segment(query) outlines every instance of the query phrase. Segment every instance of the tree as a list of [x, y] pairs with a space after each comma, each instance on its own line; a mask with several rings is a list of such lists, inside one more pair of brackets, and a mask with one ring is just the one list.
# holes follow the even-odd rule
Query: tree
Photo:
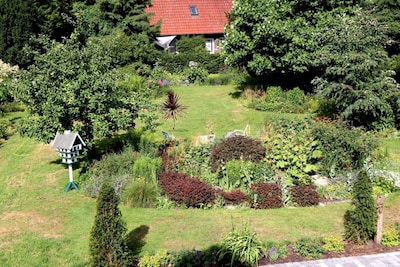
[[20, 0], [11, 1], [5, 0], [0, 0], [0, 58], [6, 62], [15, 65], [20, 65], [25, 62], [23, 54], [21, 51], [23, 47], [28, 41], [32, 33], [37, 33], [39, 28], [36, 20], [38, 16], [37, 10], [34, 1]]
[[24, 45], [28, 44], [31, 37], [41, 33], [46, 34], [53, 38], [59, 40], [64, 36], [69, 36], [73, 29], [72, 25], [68, 21], [65, 17], [71, 17], [72, 5], [73, 0], [16, 0], [10, 1], [4, 0], [0, 0], [0, 58], [9, 63], [16, 65], [25, 66], [29, 64], [29, 58], [26, 58], [22, 50]]
[[391, 76], [395, 73], [390, 70], [389, 58], [384, 49], [385, 39], [384, 29], [380, 23], [372, 17], [370, 13], [362, 10], [358, 10], [353, 14], [335, 15], [325, 20], [322, 30], [318, 37], [322, 45], [316, 56], [317, 65], [324, 66], [324, 73], [312, 81], [315, 86], [316, 92], [325, 98], [332, 100], [337, 117], [349, 122], [355, 126], [364, 126], [368, 129], [379, 129], [393, 126], [399, 115], [399, 108], [398, 99], [400, 95], [399, 85]]
[[88, 40], [86, 46], [82, 46], [75, 38], [66, 39], [64, 43], [52, 41], [45, 37], [41, 37], [36, 44], [36, 49], [31, 48], [28, 52], [33, 54], [34, 64], [25, 69], [18, 72], [17, 80], [12, 89], [12, 93], [16, 100], [20, 101], [28, 107], [29, 115], [22, 123], [20, 129], [21, 133], [35, 138], [41, 141], [48, 142], [54, 137], [56, 132], [70, 129], [79, 132], [89, 147], [89, 159], [94, 157], [95, 147], [94, 138], [110, 137], [115, 131], [128, 129], [134, 127], [140, 105], [141, 95], [147, 88], [127, 90], [127, 86], [121, 86], [120, 81], [125, 80], [125, 75], [116, 69], [115, 56], [115, 48], [118, 52], [118, 38], [101, 38], [93, 37]]
[[76, 33], [81, 42], [85, 43], [90, 36], [106, 36], [111, 34], [116, 30], [122, 31], [129, 40], [130, 54], [125, 54], [125, 58], [120, 58], [125, 64], [132, 63], [137, 70], [142, 73], [148, 74], [152, 66], [157, 60], [159, 53], [155, 47], [154, 42], [159, 34], [160, 24], [150, 25], [150, 15], [144, 11], [145, 6], [152, 4], [150, 0], [101, 0], [86, 4], [81, 2], [74, 5], [74, 13], [76, 17]]
[[347, 239], [355, 243], [360, 244], [364, 244], [368, 240], [373, 239], [376, 232], [377, 212], [374, 199], [372, 195], [372, 185], [370, 180], [365, 170], [362, 170], [358, 175], [357, 180], [354, 182], [352, 190], [353, 194], [353, 200], [352, 205], [354, 206], [354, 210], [348, 210], [345, 215], [345, 235]]
[[131, 257], [129, 255], [129, 250], [126, 244], [125, 234], [127, 230], [120, 211], [118, 207], [120, 201], [113, 188], [108, 182], [104, 182], [100, 190], [97, 201], [97, 211], [94, 224], [91, 231], [90, 242], [91, 266], [99, 267], [118, 266], [130, 266], [132, 261]]
[[319, 0], [302, 1], [280, 0], [263, 1], [239, 0], [234, 2], [229, 18], [229, 24], [225, 30], [226, 40], [224, 47], [227, 56], [226, 60], [229, 65], [245, 69], [251, 76], [264, 79], [268, 78], [266, 82], [289, 86], [309, 85], [310, 80], [321, 71], [319, 65], [315, 65], [316, 52], [320, 49], [319, 40], [315, 38], [315, 33], [319, 32], [318, 24], [325, 19], [325, 13], [342, 13], [356, 5], [363, 3], [365, 1], [341, 1]]

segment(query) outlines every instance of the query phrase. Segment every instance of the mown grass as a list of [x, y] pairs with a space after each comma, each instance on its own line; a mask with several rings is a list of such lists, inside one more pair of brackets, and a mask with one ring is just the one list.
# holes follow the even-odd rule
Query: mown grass
[[[89, 238], [94, 219], [96, 204], [95, 200], [85, 196], [82, 191], [63, 192], [68, 180], [68, 170], [58, 162], [58, 155], [50, 145], [38, 143], [28, 138], [23, 138], [16, 134], [0, 147], [0, 258], [1, 266], [86, 266], [89, 259]], [[161, 248], [176, 251], [181, 249], [204, 248], [217, 243], [234, 227], [240, 227], [245, 223], [249, 223], [251, 230], [256, 232], [262, 241], [293, 241], [299, 238], [341, 234], [343, 230], [342, 219], [345, 211], [350, 207], [349, 203], [321, 207], [299, 208], [285, 208], [273, 210], [258, 210], [242, 209], [234, 210], [222, 209], [200, 210], [191, 209], [167, 210], [131, 208], [121, 206], [124, 220], [127, 224], [128, 233], [132, 235], [140, 231], [144, 238], [142, 252], [154, 252]], [[191, 87], [173, 88], [181, 97], [182, 103], [189, 106], [186, 116], [177, 123], [176, 136], [185, 138], [199, 133], [203, 134], [208, 120], [212, 120], [216, 124], [215, 133], [221, 135], [234, 128], [243, 128], [246, 123], [250, 123], [253, 135], [262, 125], [267, 114], [245, 109], [240, 105], [239, 101], [228, 96], [234, 90], [230, 87]], [[400, 193], [387, 198], [384, 223], [388, 225], [399, 220], [400, 208]], [[173, 124], [165, 124], [160, 127], [167, 129]], [[79, 170], [74, 169], [74, 175], [78, 176]], [[225, 111], [215, 111], [221, 106]]]
[[[265, 112], [255, 110], [244, 107], [240, 101], [235, 96], [237, 93], [233, 87], [229, 85], [223, 86], [199, 86], [192, 85], [188, 86], [176, 86], [171, 88], [180, 98], [180, 103], [188, 108], [178, 118], [176, 125], [174, 134], [176, 138], [192, 138], [199, 135], [209, 134], [210, 130], [215, 134], [217, 138], [222, 138], [230, 131], [237, 129], [245, 130], [244, 129], [248, 123], [250, 127], [250, 134], [253, 136], [259, 136], [262, 131], [266, 121], [270, 121], [274, 119], [287, 118], [303, 117], [305, 114], [292, 114]], [[162, 120], [162, 124], [157, 130], [163, 129], [171, 133], [173, 126], [173, 120]], [[167, 96], [158, 99], [158, 103], [162, 103]]]

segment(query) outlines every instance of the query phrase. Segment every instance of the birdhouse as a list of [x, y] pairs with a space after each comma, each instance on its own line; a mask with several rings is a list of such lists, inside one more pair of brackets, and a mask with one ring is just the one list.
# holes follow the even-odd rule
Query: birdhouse
[[80, 154], [80, 152], [85, 144], [84, 142], [78, 133], [76, 133], [69, 131], [64, 131], [63, 135], [57, 132], [57, 133], [53, 143], [53, 147], [55, 147], [61, 158], [63, 164], [72, 164], [78, 161], [78, 158]]
[[78, 158], [82, 149], [85, 144], [79, 134], [69, 131], [64, 131], [63, 135], [57, 132], [52, 146], [56, 148], [56, 150], [59, 154], [63, 163], [68, 165], [69, 175], [69, 182], [66, 187], [65, 191], [67, 192], [73, 189], [78, 189], [78, 186], [74, 183], [73, 179], [73, 175], [72, 164], [78, 161]]

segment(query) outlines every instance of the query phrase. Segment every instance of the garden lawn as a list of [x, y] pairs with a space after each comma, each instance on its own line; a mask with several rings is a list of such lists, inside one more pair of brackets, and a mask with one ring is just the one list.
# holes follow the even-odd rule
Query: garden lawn
[[[90, 233], [94, 220], [96, 205], [95, 200], [85, 196], [82, 191], [63, 192], [68, 181], [68, 169], [59, 163], [58, 155], [50, 145], [38, 143], [28, 138], [23, 138], [16, 134], [0, 147], [0, 261], [2, 266], [86, 266], [89, 259], [89, 243]], [[133, 209], [122, 206], [123, 219], [127, 224], [128, 233], [132, 240], [139, 237], [143, 240], [141, 253], [154, 252], [162, 248], [173, 251], [196, 248], [203, 249], [217, 243], [234, 227], [241, 228], [244, 223], [249, 223], [251, 230], [256, 232], [262, 241], [293, 241], [303, 237], [312, 237], [330, 235], [340, 235], [343, 231], [342, 218], [349, 203], [305, 208], [285, 208], [273, 210], [239, 210], [217, 209], [205, 210], [183, 209], [177, 210]], [[227, 97], [233, 90], [229, 86], [207, 87], [188, 86], [176, 88], [176, 92], [181, 95], [181, 103], [189, 106], [186, 116], [177, 122], [176, 136], [187, 137], [205, 132], [207, 121], [211, 120], [215, 125], [215, 133], [220, 136], [235, 128], [243, 128], [247, 122], [252, 126], [252, 134], [257, 135], [267, 113], [248, 110], [242, 107], [237, 99]], [[387, 199], [386, 203], [384, 225], [388, 226], [396, 221], [400, 221], [400, 194], [395, 194]], [[76, 178], [79, 174], [79, 169], [75, 167], [74, 174]], [[162, 125], [167, 131], [169, 125]], [[224, 110], [218, 112], [219, 107]]]
[[[80, 191], [63, 192], [68, 180], [68, 170], [58, 162], [58, 155], [51, 146], [37, 143], [32, 140], [14, 135], [7, 143], [0, 148], [0, 200], [2, 204], [0, 208], [0, 261], [3, 266], [83, 266], [88, 263], [89, 255], [88, 246], [91, 227], [94, 221], [95, 209], [95, 200], [87, 197]], [[194, 248], [203, 249], [219, 242], [224, 235], [234, 227], [240, 228], [245, 223], [249, 223], [252, 231], [256, 232], [262, 241], [293, 241], [303, 236], [312, 237], [343, 233], [342, 217], [349, 204], [338, 204], [321, 207], [295, 208], [285, 208], [273, 210], [243, 210], [214, 209], [208, 210], [182, 209], [178, 210], [134, 209], [120, 206], [131, 237], [143, 236], [144, 245], [141, 252], [154, 252], [161, 248], [174, 251]], [[400, 198], [399, 193], [388, 199], [385, 214], [385, 226], [398, 220]], [[76, 177], [79, 170], [74, 170]]]
[[[266, 121], [270, 121], [277, 118], [288, 118], [303, 117], [305, 114], [290, 114], [259, 111], [247, 108], [243, 106], [239, 99], [234, 97], [237, 93], [232, 85], [215, 86], [204, 86], [191, 85], [187, 86], [175, 86], [170, 88], [179, 96], [181, 105], [188, 107], [179, 117], [176, 123], [174, 136], [177, 138], [195, 138], [196, 136], [210, 134], [211, 132], [215, 134], [217, 139], [221, 139], [230, 131], [237, 129], [244, 130], [248, 123], [250, 127], [250, 135], [255, 136], [259, 136], [262, 131]], [[173, 121], [171, 119], [166, 121], [162, 119], [162, 124], [158, 129], [161, 137], [160, 129], [172, 133]], [[166, 93], [165, 96], [157, 100], [158, 103], [163, 103], [166, 98]]]

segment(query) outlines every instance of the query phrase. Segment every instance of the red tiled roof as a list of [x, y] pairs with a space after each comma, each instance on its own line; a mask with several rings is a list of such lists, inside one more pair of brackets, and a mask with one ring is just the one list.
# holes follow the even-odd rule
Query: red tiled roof
[[[152, 6], [146, 8], [145, 12], [154, 13], [150, 23], [154, 24], [160, 20], [162, 21], [161, 28], [161, 36], [170, 35], [206, 34], [224, 33], [224, 26], [228, 21], [226, 15], [232, 8], [232, 0], [152, 0]], [[196, 6], [198, 11], [198, 16], [191, 16], [189, 6]]]

